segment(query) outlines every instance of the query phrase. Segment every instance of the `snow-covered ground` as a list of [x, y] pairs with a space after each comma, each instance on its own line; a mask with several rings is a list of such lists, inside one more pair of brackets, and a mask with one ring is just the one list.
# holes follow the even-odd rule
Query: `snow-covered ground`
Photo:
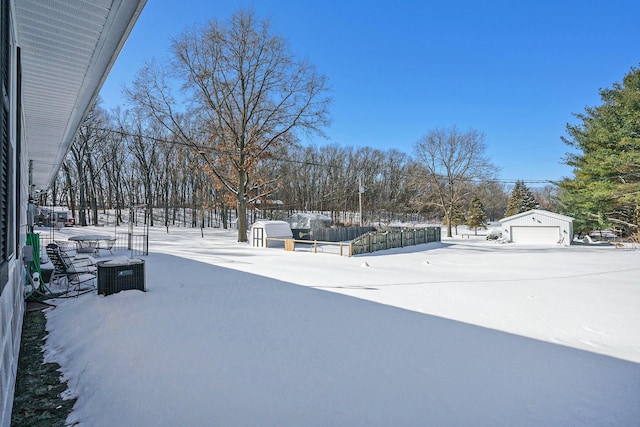
[[[349, 258], [336, 255], [331, 247], [316, 255], [303, 248], [290, 253], [281, 248], [260, 249], [237, 243], [234, 231], [201, 230], [157, 228], [151, 231], [150, 254], [145, 260], [147, 292], [127, 291], [105, 297], [92, 292], [74, 299], [55, 300], [56, 308], [48, 312], [47, 360], [58, 362], [77, 402], [69, 420], [83, 426], [383, 426], [517, 425], [521, 426], [640, 425], [640, 250], [602, 245], [543, 248], [494, 243], [481, 238], [457, 239]], [[56, 238], [91, 232], [91, 228], [61, 229]]]

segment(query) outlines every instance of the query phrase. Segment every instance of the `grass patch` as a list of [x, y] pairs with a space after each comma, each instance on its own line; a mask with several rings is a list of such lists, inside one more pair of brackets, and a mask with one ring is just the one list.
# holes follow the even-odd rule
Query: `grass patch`
[[42, 348], [45, 342], [46, 328], [46, 318], [41, 308], [28, 305], [24, 318], [21, 341], [11, 422], [11, 426], [28, 426], [32, 427], [45, 426], [65, 426], [66, 420], [75, 403], [76, 399], [63, 400], [61, 394], [67, 389], [67, 385], [61, 382], [59, 370], [60, 366], [56, 363], [44, 363], [43, 352]]

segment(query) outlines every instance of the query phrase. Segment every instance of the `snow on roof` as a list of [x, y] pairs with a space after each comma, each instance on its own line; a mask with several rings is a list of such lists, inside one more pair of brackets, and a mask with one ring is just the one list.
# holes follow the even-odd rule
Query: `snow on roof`
[[265, 230], [266, 237], [273, 237], [292, 238], [293, 236], [289, 223], [282, 221], [272, 221], [264, 220], [255, 222], [252, 226], [252, 230], [255, 228], [261, 228]]
[[572, 222], [574, 218], [552, 212], [544, 210], [537, 209], [533, 209], [525, 212], [520, 213], [507, 217], [500, 219], [501, 223], [523, 217], [528, 216], [533, 214], [545, 216], [561, 220]]
[[291, 217], [306, 218], [318, 220], [326, 220], [331, 221], [331, 217], [322, 214], [316, 213], [296, 213], [291, 215]]
[[38, 209], [44, 212], [57, 212], [55, 213], [64, 212], [70, 212], [68, 208], [64, 206], [37, 206]]
[[328, 226], [331, 224], [331, 218], [325, 215], [316, 213], [295, 213], [290, 216], [287, 221], [293, 229], [306, 229], [311, 228], [312, 223], [315, 225]]

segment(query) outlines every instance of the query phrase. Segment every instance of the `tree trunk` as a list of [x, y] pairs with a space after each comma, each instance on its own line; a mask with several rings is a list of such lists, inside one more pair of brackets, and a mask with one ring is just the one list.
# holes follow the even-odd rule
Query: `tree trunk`
[[245, 190], [247, 179], [247, 175], [245, 169], [238, 170], [238, 184], [237, 203], [238, 209], [237, 218], [238, 238], [238, 242], [247, 242], [247, 224], [246, 211], [247, 213]]
[[227, 230], [228, 228], [228, 222], [227, 218], [228, 218], [227, 212], [227, 208], [223, 201], [221, 207], [222, 225], [224, 230]]
[[91, 206], [92, 210], [93, 218], [93, 225], [98, 225], [98, 197], [97, 184], [98, 180], [96, 176], [91, 158], [88, 158], [87, 167], [88, 165], [89, 179], [92, 200], [93, 202]]
[[452, 237], [452, 227], [453, 209], [453, 205], [449, 205], [449, 209], [445, 211], [445, 220], [447, 223], [447, 237]]
[[148, 224], [152, 227], [154, 226], [153, 213], [153, 197], [151, 183], [151, 178], [150, 173], [147, 169], [145, 177], [145, 196], [146, 208], [148, 216]]
[[84, 176], [80, 172], [79, 187], [79, 217], [81, 226], [87, 226], [86, 211], [86, 193], [84, 180]]
[[[67, 186], [68, 190], [67, 190], [69, 197], [68, 203], [71, 214], [74, 219], [76, 219], [75, 213], [76, 205], [75, 192], [73, 189], [72, 181], [71, 177], [71, 173], [68, 168], [63, 163], [63, 168], [65, 176]], [[52, 203], [55, 205], [56, 198], [56, 194], [54, 192], [53, 197], [54, 202]]]

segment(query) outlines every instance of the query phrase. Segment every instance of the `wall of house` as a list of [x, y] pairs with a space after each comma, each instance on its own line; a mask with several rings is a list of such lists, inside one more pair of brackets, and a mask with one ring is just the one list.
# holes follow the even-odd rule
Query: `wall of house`
[[27, 148], [23, 145], [22, 130], [22, 116], [19, 110], [20, 100], [19, 94], [18, 51], [16, 47], [14, 22], [13, 1], [2, 1], [0, 33], [0, 45], [3, 52], [8, 51], [8, 55], [1, 62], [0, 75], [9, 77], [2, 80], [2, 86], [6, 87], [9, 109], [9, 114], [2, 119], [1, 129], [3, 154], [8, 160], [2, 167], [3, 180], [2, 193], [4, 211], [1, 216], [5, 222], [2, 228], [2, 270], [0, 286], [0, 426], [9, 426], [10, 424], [24, 310], [24, 288], [25, 272], [22, 260], [22, 249], [25, 245], [27, 229], [28, 179]]
[[9, 426], [12, 406], [21, 336], [22, 323], [24, 312], [24, 302], [22, 290], [24, 275], [21, 264], [13, 261], [9, 275], [9, 281], [6, 285], [0, 298], [0, 331], [1, 335], [0, 352], [0, 398], [2, 419], [0, 421], [0, 426]]

